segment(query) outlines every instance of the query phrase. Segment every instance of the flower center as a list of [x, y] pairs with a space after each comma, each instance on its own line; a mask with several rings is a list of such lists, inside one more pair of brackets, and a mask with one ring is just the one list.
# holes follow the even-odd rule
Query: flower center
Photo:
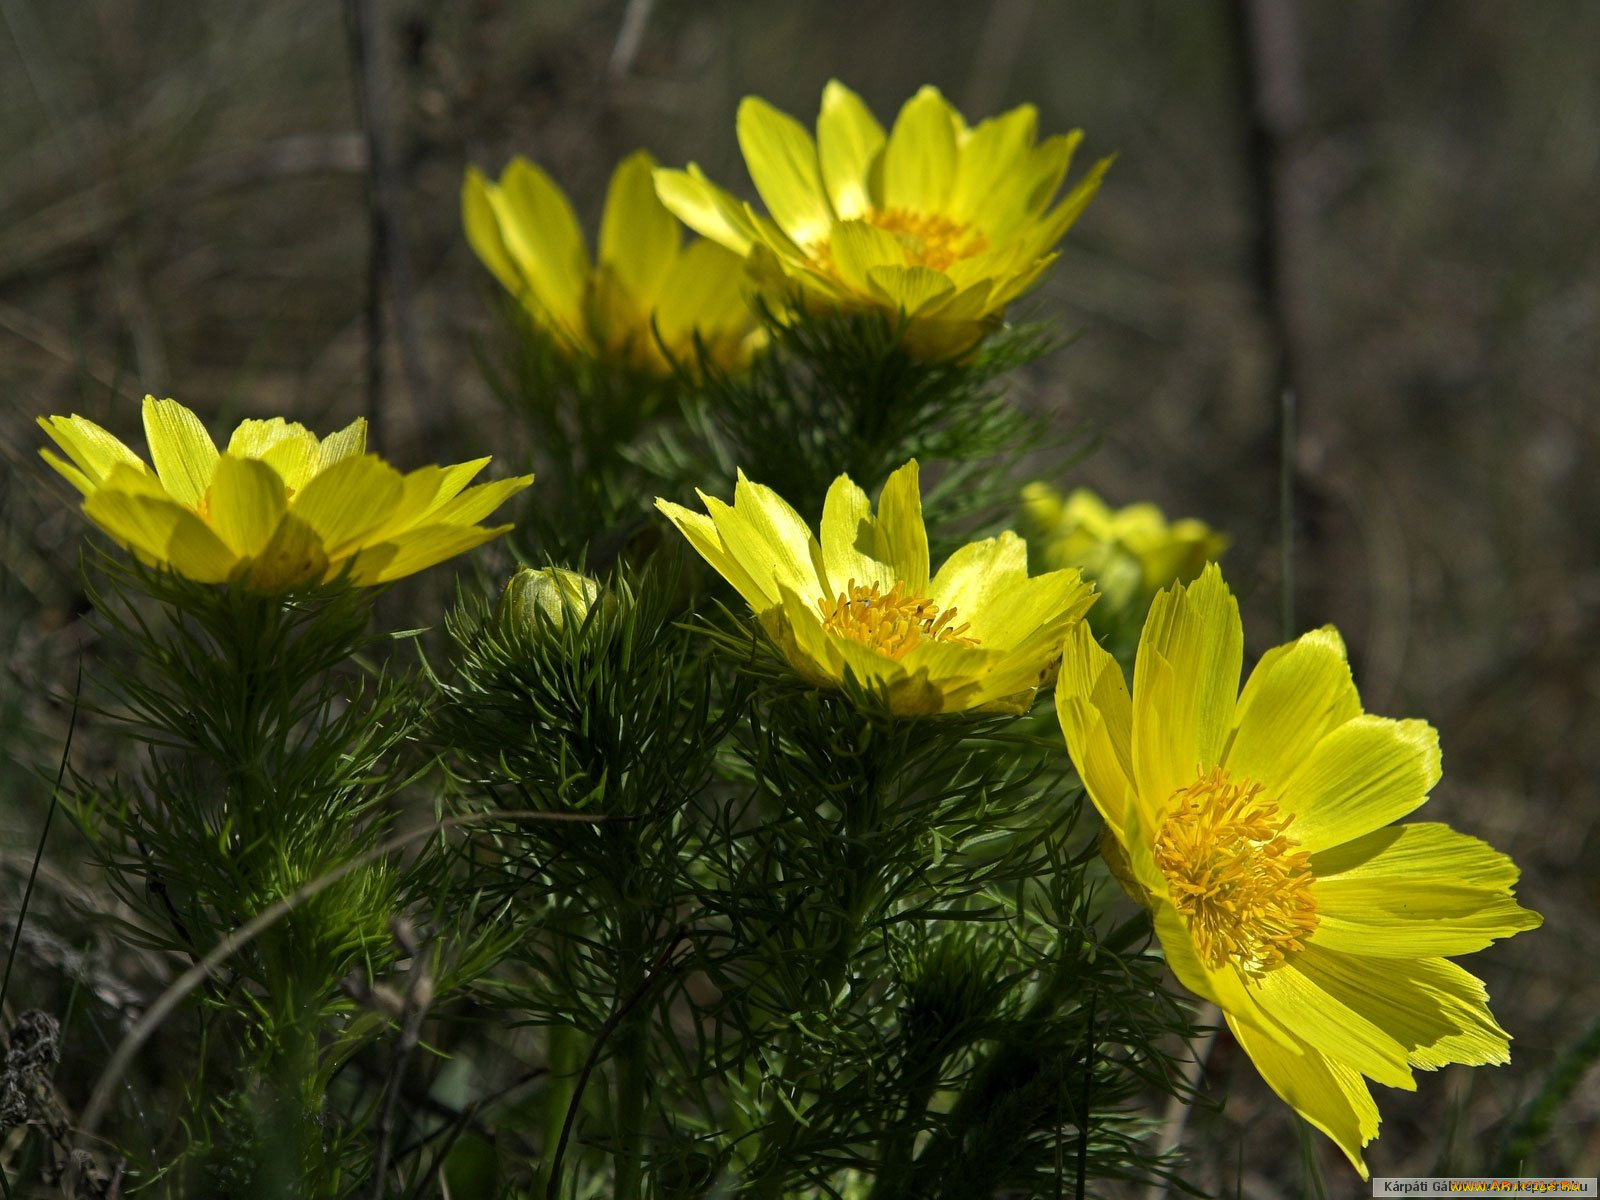
[[1214, 971], [1231, 964], [1243, 974], [1259, 976], [1283, 964], [1287, 955], [1302, 949], [1318, 923], [1309, 852], [1298, 849], [1299, 842], [1285, 834], [1293, 816], [1278, 818], [1277, 805], [1261, 798], [1261, 786], [1247, 779], [1234, 783], [1221, 767], [1199, 773], [1196, 782], [1179, 791], [1154, 843], [1154, 860], [1166, 877], [1172, 902], [1186, 921], [1201, 960]]
[[936, 213], [920, 213], [897, 208], [881, 210], [873, 209], [864, 216], [869, 223], [893, 235], [904, 249], [908, 266], [926, 266], [939, 271], [945, 270], [955, 261], [973, 256], [988, 247], [987, 237], [967, 224]]
[[957, 610], [953, 607], [942, 610], [930, 598], [906, 595], [904, 581], [896, 581], [886, 594], [879, 584], [860, 586], [851, 578], [846, 590], [833, 601], [818, 599], [817, 604], [827, 631], [850, 639], [899, 661], [925, 640], [976, 646], [979, 640], [965, 634], [971, 623], [953, 624]]

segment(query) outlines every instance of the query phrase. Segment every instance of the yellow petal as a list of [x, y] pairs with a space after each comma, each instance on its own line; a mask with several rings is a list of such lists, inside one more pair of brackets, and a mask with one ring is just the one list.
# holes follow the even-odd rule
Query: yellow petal
[[115, 465], [121, 463], [142, 472], [147, 470], [144, 463], [119, 440], [101, 427], [88, 419], [74, 415], [70, 417], [55, 416], [38, 418], [38, 423], [69, 457], [75, 469], [76, 477], [65, 469], [66, 464], [47, 452], [41, 452], [48, 462], [86, 494], [90, 488], [82, 485], [98, 486]]
[[540, 307], [559, 328], [580, 339], [584, 336], [583, 302], [591, 267], [581, 228], [569, 200], [545, 172], [524, 158], [513, 159], [489, 197], [505, 247]]
[[1315, 943], [1330, 950], [1384, 957], [1419, 957], [1466, 954], [1482, 949], [1493, 941], [1542, 924], [1539, 915], [1519, 906], [1509, 892], [1519, 873], [1511, 859], [1480, 840], [1458, 833], [1443, 824], [1423, 823], [1387, 827], [1315, 855], [1311, 863], [1319, 921]]
[[310, 526], [292, 514], [286, 514], [278, 523], [272, 537], [250, 561], [243, 575], [243, 582], [252, 589], [265, 592], [276, 592], [324, 578], [329, 572], [329, 563], [320, 538]]
[[365, 453], [367, 437], [367, 422], [365, 418], [358, 417], [347, 426], [322, 439], [318, 448], [317, 471], [325, 470], [336, 463]]
[[500, 221], [490, 197], [493, 186], [477, 167], [469, 167], [462, 183], [461, 202], [463, 225], [468, 242], [476, 255], [509, 293], [520, 297], [528, 286], [506, 246], [500, 230]]
[[883, 171], [884, 206], [916, 213], [941, 213], [953, 183], [957, 158], [956, 139], [959, 117], [935, 87], [925, 86], [902, 107], [884, 150]]
[[86, 498], [84, 512], [114, 539], [136, 553], [147, 564], [169, 567], [185, 577], [202, 583], [219, 583], [228, 579], [237, 562], [236, 556], [191, 510], [173, 500], [103, 488]]
[[1292, 1033], [1334, 1060], [1388, 1086], [1415, 1091], [1415, 1082], [1407, 1057], [1407, 1048], [1366, 1015], [1350, 1005], [1351, 996], [1326, 969], [1327, 953], [1315, 954], [1311, 945], [1293, 955], [1284, 965], [1259, 977], [1251, 987], [1262, 1010]]
[[167, 491], [181, 503], [197, 509], [208, 486], [218, 458], [217, 450], [205, 428], [194, 413], [171, 399], [159, 400], [147, 395], [143, 409], [144, 425], [154, 467]]
[[1137, 651], [1133, 695], [1133, 750], [1141, 803], [1158, 808], [1179, 789], [1195, 781], [1197, 769], [1219, 763], [1235, 707], [1242, 659], [1242, 629], [1237, 604], [1219, 572], [1212, 566], [1192, 585], [1162, 591], [1151, 605]]
[[712, 518], [657, 497], [656, 506], [679, 530], [708, 563], [737, 591], [758, 614], [778, 604], [781, 600], [777, 593], [767, 591], [727, 548]]
[[433, 525], [472, 525], [485, 518], [509, 498], [531, 486], [533, 475], [524, 475], [481, 484], [467, 489], [451, 500], [433, 507], [428, 515], [428, 522]]
[[877, 521], [881, 540], [888, 554], [886, 562], [912, 594], [926, 594], [929, 582], [929, 549], [920, 496], [919, 465], [913, 458], [890, 474], [879, 495]]
[[1010, 620], [1008, 609], [1012, 592], [1027, 579], [1026, 544], [1013, 533], [1006, 531], [996, 537], [962, 546], [947, 559], [929, 585], [929, 595], [941, 607], [956, 607], [960, 621], [971, 622], [970, 634], [986, 645], [993, 641], [1009, 646]]
[[1360, 714], [1361, 706], [1346, 658], [1344, 644], [1338, 632], [1330, 626], [1305, 634], [1294, 642], [1268, 651], [1252, 672], [1241, 693], [1234, 717], [1235, 728], [1223, 761], [1232, 773], [1250, 778], [1276, 795], [1285, 781], [1301, 765], [1313, 747], [1328, 731]]
[[753, 326], [753, 318], [744, 294], [744, 262], [739, 256], [709, 240], [695, 240], [674, 258], [662, 282], [654, 315], [663, 341], [677, 354], [686, 356], [692, 349], [695, 332], [709, 348], [722, 337], [742, 336]]
[[602, 218], [599, 247], [599, 262], [614, 271], [635, 300], [647, 310], [656, 302], [664, 278], [678, 252], [680, 241], [679, 223], [657, 198], [653, 177], [656, 163], [648, 153], [639, 150], [622, 161], [612, 174]]
[[1066, 633], [1055, 689], [1055, 707], [1072, 762], [1091, 799], [1118, 840], [1125, 843], [1132, 836], [1127, 824], [1134, 784], [1131, 756], [1131, 701], [1121, 667], [1097, 642], [1087, 623], [1077, 622]]
[[435, 525], [410, 530], [388, 541], [364, 548], [356, 555], [352, 571], [352, 581], [359, 585], [390, 582], [411, 575], [494, 539], [514, 527], [510, 524], [491, 527], [468, 525]]
[[298, 491], [317, 469], [320, 452], [317, 438], [301, 424], [285, 421], [282, 417], [268, 420], [244, 420], [232, 433], [225, 452], [237, 458], [247, 458], [265, 461], [278, 475], [284, 485]]
[[1302, 1046], [1300, 1054], [1282, 1047], [1257, 1028], [1228, 1016], [1228, 1024], [1266, 1082], [1291, 1108], [1333, 1140], [1365, 1181], [1370, 1176], [1360, 1150], [1377, 1135], [1380, 1121], [1376, 1105], [1359, 1073], [1329, 1059], [1309, 1046]]
[[404, 494], [400, 474], [374, 455], [344, 459], [317, 475], [292, 499], [291, 512], [317, 532], [330, 560], [338, 560], [346, 556], [362, 538], [377, 530], [389, 519]]
[[885, 132], [868, 107], [858, 95], [836, 80], [830, 80], [824, 89], [817, 127], [817, 144], [821, 173], [834, 211], [840, 220], [857, 218], [874, 206], [869, 187], [870, 169], [886, 141]]
[[743, 214], [737, 201], [705, 178], [697, 166], [691, 163], [687, 170], [658, 169], [653, 176], [658, 197], [666, 208], [697, 233], [741, 256], [747, 254], [756, 239], [756, 232]]
[[1080, 129], [1067, 134], [1050, 136], [1026, 153], [1023, 162], [1015, 166], [1009, 184], [991, 195], [988, 210], [984, 217], [984, 225], [993, 240], [1004, 241], [1028, 237], [1059, 188], [1082, 137]]
[[945, 205], [945, 212], [955, 220], [976, 224], [980, 228], [989, 229], [986, 218], [995, 215], [995, 198], [1016, 185], [1019, 169], [1026, 161], [1036, 136], [1037, 110], [1031, 105], [1023, 105], [997, 117], [980, 122], [960, 143], [953, 184]]
[[775, 221], [794, 242], [805, 245], [825, 238], [835, 218], [822, 184], [817, 148], [803, 126], [762, 99], [751, 96], [740, 102], [736, 123], [738, 139], [752, 182]]
[[834, 480], [826, 495], [820, 531], [820, 543], [827, 597], [843, 595], [851, 582], [863, 587], [877, 586], [887, 592], [896, 582], [895, 570], [889, 563], [890, 551], [883, 538], [867, 494], [846, 475], [840, 475]]
[[905, 317], [912, 317], [925, 310], [937, 310], [939, 301], [954, 294], [955, 286], [947, 276], [929, 267], [919, 266], [888, 266], [873, 268], [868, 274], [871, 291], [879, 300]]
[[1042, 253], [1054, 247], [1081, 215], [1097, 192], [1105, 174], [1113, 160], [1106, 158], [1099, 161], [1080, 182], [1073, 187], [1059, 204], [1042, 218], [1036, 227], [1027, 233], [1027, 243], [1032, 253]]
[[1396, 721], [1363, 714], [1333, 729], [1310, 752], [1301, 766], [1285, 782], [1277, 799], [1281, 810], [1294, 816], [1290, 832], [1303, 849], [1315, 852], [1352, 840], [1399, 819], [1422, 804], [1441, 775], [1441, 759], [1437, 733], [1425, 720]]
[[446, 467], [430, 465], [409, 472], [402, 477], [402, 495], [389, 517], [371, 536], [376, 541], [381, 541], [415, 526], [436, 523], [430, 518], [440, 507], [458, 495], [462, 490], [492, 459], [485, 457]]
[[833, 227], [829, 248], [839, 278], [857, 292], [867, 295], [873, 294], [870, 273], [876, 268], [887, 266], [904, 266], [906, 262], [905, 247], [890, 233], [862, 220], [843, 221]]
[[287, 509], [285, 482], [272, 467], [259, 459], [239, 457], [230, 452], [220, 456], [209, 491], [209, 525], [237, 556], [248, 558], [256, 556], [268, 545]]
[[777, 597], [780, 583], [812, 601], [823, 595], [820, 546], [801, 517], [772, 489], [750, 482], [740, 472], [732, 507], [713, 498], [701, 495], [730, 554], [740, 562], [764, 594]]

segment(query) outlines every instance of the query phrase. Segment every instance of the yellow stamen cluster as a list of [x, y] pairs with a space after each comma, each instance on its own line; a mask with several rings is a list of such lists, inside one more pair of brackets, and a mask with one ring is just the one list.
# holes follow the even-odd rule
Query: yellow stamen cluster
[[968, 224], [937, 213], [921, 213], [894, 208], [883, 210], [872, 209], [864, 218], [871, 224], [893, 235], [905, 249], [908, 266], [926, 266], [939, 271], [945, 270], [956, 261], [973, 256], [987, 248], [988, 239]]
[[978, 639], [965, 635], [971, 623], [952, 624], [957, 614], [954, 607], [940, 611], [936, 603], [925, 597], [906, 595], [904, 582], [897, 580], [886, 594], [879, 584], [860, 586], [851, 578], [846, 589], [831, 604], [823, 598], [816, 601], [826, 630], [857, 642], [898, 661], [926, 640], [976, 646]]
[[1178, 792], [1155, 840], [1154, 858], [1167, 880], [1172, 901], [1187, 923], [1200, 957], [1214, 971], [1230, 964], [1246, 975], [1260, 975], [1281, 965], [1287, 955], [1301, 949], [1318, 924], [1308, 852], [1285, 833], [1293, 816], [1277, 819], [1277, 804], [1261, 799], [1261, 786], [1248, 780], [1231, 782], [1225, 769], [1201, 770], [1196, 782]]

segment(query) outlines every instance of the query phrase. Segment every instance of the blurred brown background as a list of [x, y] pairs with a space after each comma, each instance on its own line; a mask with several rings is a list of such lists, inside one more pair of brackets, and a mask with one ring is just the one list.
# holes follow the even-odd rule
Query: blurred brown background
[[[186, 4], [163, 0], [0, 0], [0, 636], [10, 669], [0, 688], [4, 896], [15, 896], [37, 826], [38, 768], [52, 770], [66, 722], [39, 687], [70, 688], [78, 643], [76, 557], [82, 526], [64, 487], [37, 462], [36, 413], [80, 411], [136, 442], [138, 397], [171, 394], [216, 420], [286, 412], [324, 429], [367, 411], [371, 144], [392, 218], [379, 394], [384, 451], [403, 466], [503, 449], [502, 424], [474, 365], [473, 339], [494, 336], [489, 282], [459, 235], [456, 193], [468, 162], [496, 172], [513, 152], [535, 157], [566, 185], [593, 230], [610, 166], [635, 146], [747, 187], [732, 133], [737, 99], [757, 91], [809, 124], [830, 75], [860, 90], [886, 122], [920, 83], [935, 82], [973, 119], [1031, 100], [1046, 132], [1085, 128], [1084, 161], [1115, 150], [1118, 162], [1046, 284], [1018, 311], [1057, 319], [1082, 337], [1021, 382], [1031, 401], [1097, 432], [1101, 448], [1062, 482], [1090, 482], [1117, 504], [1146, 497], [1234, 532], [1226, 567], [1245, 600], [1253, 652], [1278, 640], [1278, 394], [1285, 367], [1298, 399], [1297, 624], [1339, 624], [1371, 710], [1430, 719], [1443, 731], [1447, 776], [1427, 811], [1514, 854], [1544, 929], [1472, 959], [1515, 1042], [1510, 1068], [1425, 1076], [1415, 1097], [1379, 1091], [1385, 1131], [1368, 1158], [1376, 1175], [1477, 1168], [1600, 1009], [1600, 722], [1599, 458], [1600, 274], [1600, 6], [1589, 0], [1307, 0], [1303, 3], [890, 0], [546, 2]], [[1263, 1197], [1297, 1186], [1290, 1121], [1240, 1054], [1218, 1045], [1205, 1084], [1225, 1105], [1187, 1117], [1197, 1184]], [[1600, 1072], [1587, 1070], [1528, 1171], [1593, 1174], [1600, 1161]], [[349, 8], [370, 15], [371, 59], [358, 71]], [[1333, 1195], [1358, 1194], [1347, 1168], [1330, 1161]], [[374, 100], [364, 120], [357, 79]]]

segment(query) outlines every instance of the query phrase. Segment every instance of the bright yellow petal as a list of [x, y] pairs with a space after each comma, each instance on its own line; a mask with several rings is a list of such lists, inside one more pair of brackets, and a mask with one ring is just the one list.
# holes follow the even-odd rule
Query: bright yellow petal
[[768, 592], [728, 550], [712, 518], [658, 497], [655, 505], [679, 530], [708, 563], [744, 598], [754, 612], [761, 613], [777, 605], [781, 598], [774, 592]]
[[1031, 105], [1023, 105], [1004, 114], [981, 122], [960, 142], [954, 181], [944, 209], [951, 218], [988, 229], [988, 218], [996, 217], [996, 200], [1004, 197], [1006, 190], [1016, 186], [1020, 167], [1025, 163], [1036, 136], [1037, 110]]
[[1141, 803], [1155, 810], [1177, 791], [1195, 781], [1197, 769], [1219, 763], [1234, 712], [1242, 660], [1242, 629], [1237, 604], [1218, 570], [1210, 568], [1194, 584], [1161, 592], [1151, 606], [1137, 650], [1133, 696], [1133, 749]]
[[1131, 755], [1131, 701], [1121, 667], [1098, 643], [1086, 622], [1078, 622], [1067, 630], [1055, 690], [1056, 710], [1072, 762], [1093, 802], [1118, 840], [1125, 842], [1133, 833], [1126, 827], [1134, 788]]
[[1113, 160], [1108, 158], [1099, 161], [1068, 193], [1059, 204], [1042, 218], [1036, 227], [1025, 234], [1031, 252], [1041, 254], [1053, 248], [1082, 214], [1097, 192], [1103, 179]]
[[877, 521], [881, 540], [889, 556], [886, 561], [911, 594], [925, 594], [929, 584], [929, 550], [920, 496], [919, 464], [913, 459], [891, 473], [879, 495]]
[[506, 290], [514, 296], [520, 296], [528, 286], [506, 246], [500, 230], [500, 221], [490, 197], [493, 186], [477, 167], [469, 167], [462, 183], [461, 202], [463, 224], [468, 243], [480, 260], [491, 272]]
[[959, 116], [935, 87], [925, 86], [902, 107], [883, 152], [884, 207], [916, 213], [941, 213], [954, 181], [957, 157], [956, 140]]
[[291, 512], [318, 533], [331, 562], [342, 559], [363, 539], [387, 522], [401, 499], [404, 489], [399, 473], [375, 455], [344, 459], [317, 475], [292, 499]]
[[842, 221], [833, 227], [829, 246], [837, 276], [851, 288], [864, 295], [871, 295], [873, 291], [870, 275], [874, 269], [887, 266], [903, 267], [906, 261], [905, 248], [892, 234], [863, 220]]
[[823, 596], [821, 549], [804, 520], [774, 490], [747, 480], [740, 472], [733, 507], [701, 494], [729, 553], [739, 561], [764, 594], [777, 597], [779, 584], [789, 587], [804, 598], [813, 599]]
[[834, 480], [826, 495], [820, 531], [820, 545], [828, 597], [843, 595], [851, 583], [864, 587], [877, 586], [884, 591], [891, 589], [896, 581], [894, 570], [888, 563], [889, 548], [884, 544], [867, 493], [845, 475], [840, 475]]
[[1012, 592], [1027, 580], [1026, 543], [1007, 530], [998, 536], [962, 546], [947, 559], [929, 585], [929, 596], [942, 607], [956, 607], [959, 621], [971, 622], [970, 634], [984, 645], [994, 642], [1009, 646], [1011, 629], [1008, 608]]
[[1341, 1149], [1365, 1181], [1369, 1176], [1361, 1151], [1377, 1134], [1380, 1122], [1377, 1108], [1360, 1074], [1324, 1056], [1309, 1046], [1303, 1046], [1298, 1054], [1277, 1044], [1259, 1029], [1229, 1016], [1228, 1024], [1268, 1085], [1294, 1110], [1329, 1137]]
[[225, 544], [189, 509], [173, 500], [103, 488], [90, 495], [84, 503], [84, 512], [112, 538], [136, 553], [147, 564], [169, 567], [185, 577], [202, 583], [220, 583], [228, 579], [238, 560]]
[[654, 316], [662, 339], [675, 354], [687, 357], [691, 350], [696, 332], [711, 351], [720, 338], [743, 337], [755, 322], [744, 293], [744, 262], [739, 256], [709, 240], [695, 240], [676, 256], [663, 279]]
[[1317, 743], [1274, 799], [1294, 818], [1290, 833], [1303, 849], [1315, 852], [1352, 840], [1399, 819], [1422, 804], [1441, 775], [1441, 758], [1437, 733], [1425, 720], [1396, 721], [1363, 714], [1339, 726]]
[[258, 555], [272, 539], [287, 508], [285, 482], [271, 466], [259, 459], [239, 457], [230, 452], [222, 455], [217, 463], [209, 493], [209, 525], [237, 556], [248, 558]]
[[532, 291], [533, 297], [552, 321], [575, 337], [584, 337], [585, 322], [583, 304], [591, 266], [580, 225], [567, 197], [545, 172], [526, 159], [518, 158], [508, 165], [499, 184], [489, 196], [507, 252]]
[[154, 467], [167, 491], [177, 500], [191, 508], [198, 508], [211, 480], [219, 455], [206, 429], [193, 412], [171, 399], [158, 400], [147, 395], [143, 409], [144, 425]]
[[267, 420], [248, 420], [241, 422], [230, 437], [226, 453], [235, 457], [261, 460], [269, 464], [289, 489], [298, 490], [317, 471], [320, 454], [318, 438], [302, 425], [278, 418]]
[[835, 217], [822, 184], [816, 144], [801, 124], [756, 96], [741, 101], [736, 120], [737, 136], [752, 182], [775, 221], [797, 244], [806, 245], [826, 237]]
[[841, 221], [862, 216], [873, 204], [868, 181], [872, 165], [886, 142], [885, 132], [863, 100], [855, 93], [836, 80], [830, 80], [824, 89], [817, 127], [817, 144], [821, 173], [834, 211]]
[[533, 481], [532, 474], [498, 480], [470, 487], [454, 498], [431, 509], [427, 518], [429, 525], [472, 525], [486, 518], [510, 497], [526, 489]]
[[406, 473], [402, 478], [402, 495], [389, 517], [371, 536], [374, 541], [382, 541], [416, 526], [437, 523], [430, 518], [438, 509], [461, 493], [462, 489], [492, 460], [486, 456], [471, 461], [446, 467], [428, 465]]
[[1467, 954], [1484, 948], [1493, 941], [1542, 924], [1539, 915], [1519, 906], [1509, 892], [1519, 873], [1511, 859], [1478, 839], [1457, 832], [1442, 824], [1422, 823], [1387, 827], [1314, 856], [1311, 863], [1319, 921], [1315, 944], [1331, 950], [1389, 958], [1405, 958]]
[[355, 555], [351, 578], [358, 585], [391, 582], [428, 568], [492, 540], [513, 528], [508, 524], [490, 527], [470, 525], [437, 525], [413, 529], [386, 542], [363, 548]]
[[1080, 129], [1067, 134], [1050, 136], [1025, 154], [1025, 161], [1015, 167], [1011, 185], [991, 196], [985, 223], [992, 239], [1003, 241], [1028, 238], [1036, 228], [1042, 215], [1059, 188], [1083, 136]]
[[697, 233], [741, 256], [747, 254], [756, 238], [756, 231], [744, 217], [736, 200], [706, 179], [697, 166], [691, 163], [687, 170], [658, 169], [653, 177], [658, 197], [666, 208]]
[[655, 303], [666, 274], [678, 252], [681, 238], [679, 223], [658, 199], [653, 179], [656, 163], [648, 153], [639, 150], [620, 162], [611, 179], [602, 218], [599, 247], [599, 262], [614, 271], [635, 299], [647, 309]]
[[46, 452], [41, 452], [46, 460], [86, 495], [89, 489], [83, 486], [80, 480], [97, 487], [116, 464], [123, 464], [142, 472], [149, 470], [144, 463], [118, 439], [90, 420], [75, 415], [70, 417], [55, 416], [38, 418], [38, 423], [68, 456], [77, 473], [77, 478], [64, 469], [65, 463]]
[[338, 462], [364, 454], [366, 450], [367, 432], [367, 422], [365, 418], [358, 417], [344, 428], [321, 439], [318, 449], [317, 471], [325, 470]]
[[1316, 954], [1312, 945], [1292, 956], [1284, 965], [1259, 977], [1251, 987], [1261, 1009], [1286, 1029], [1333, 1059], [1387, 1086], [1415, 1091], [1415, 1083], [1407, 1057], [1408, 1048], [1363, 1012], [1351, 1006], [1352, 997], [1341, 984], [1342, 978], [1329, 973], [1326, 953]]
[[1255, 780], [1275, 795], [1326, 732], [1360, 714], [1361, 706], [1346, 658], [1344, 644], [1338, 632], [1330, 626], [1306, 634], [1290, 644], [1267, 651], [1253, 671], [1241, 692], [1234, 719], [1235, 728], [1223, 761], [1231, 772]]
[[937, 302], [954, 294], [955, 286], [946, 275], [929, 267], [919, 266], [888, 266], [873, 268], [868, 274], [871, 291], [882, 303], [907, 317], [912, 317], [925, 310], [937, 309]]
[[42, 459], [64, 478], [81, 494], [86, 496], [95, 490], [97, 485], [77, 467], [47, 449], [41, 448], [39, 452]]

